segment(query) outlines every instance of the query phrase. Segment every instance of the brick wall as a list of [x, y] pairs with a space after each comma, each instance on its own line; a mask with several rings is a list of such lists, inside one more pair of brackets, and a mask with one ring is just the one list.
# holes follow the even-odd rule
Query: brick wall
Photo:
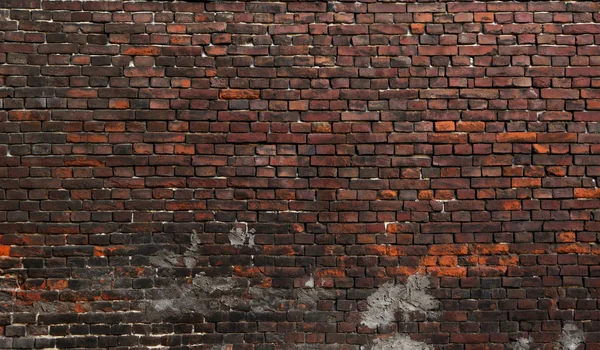
[[0, 46], [0, 348], [77, 348], [318, 349], [600, 349], [599, 270], [600, 191], [596, 177], [600, 175], [600, 3], [556, 1], [492, 2], [369, 1], [359, 2], [139, 2], [0, 0]]

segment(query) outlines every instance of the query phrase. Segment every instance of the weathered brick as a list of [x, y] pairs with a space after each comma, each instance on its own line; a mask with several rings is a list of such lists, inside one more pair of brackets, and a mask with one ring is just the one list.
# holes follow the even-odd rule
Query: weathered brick
[[[586, 345], [594, 348], [598, 279], [598, 240], [600, 107], [597, 35], [600, 31], [597, 2], [370, 1], [366, 2], [124, 2], [114, 1], [60, 2], [4, 0], [0, 16], [0, 250], [5, 312], [0, 315], [0, 348], [59, 348], [210, 347], [272, 349], [288, 343], [300, 348], [374, 348], [398, 337], [410, 336], [415, 347], [515, 349], [529, 336], [538, 348], [560, 348], [570, 322], [584, 333]], [[440, 305], [430, 312], [403, 312], [380, 304], [381, 314], [391, 310], [390, 323], [369, 327], [361, 322], [378, 294], [409, 279], [407, 296], [428, 294]]]

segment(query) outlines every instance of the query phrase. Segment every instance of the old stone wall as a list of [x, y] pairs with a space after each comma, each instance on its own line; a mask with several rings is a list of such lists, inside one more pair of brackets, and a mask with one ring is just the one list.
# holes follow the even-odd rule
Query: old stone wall
[[598, 234], [600, 223], [600, 3], [575, 1], [393, 1], [231, 2], [0, 0], [0, 349], [59, 348], [254, 350], [296, 349], [395, 350], [600, 349], [600, 276]]

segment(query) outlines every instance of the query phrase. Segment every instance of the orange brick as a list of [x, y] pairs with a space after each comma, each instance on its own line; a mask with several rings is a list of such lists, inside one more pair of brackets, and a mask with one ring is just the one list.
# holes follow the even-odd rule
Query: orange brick
[[311, 124], [311, 130], [312, 132], [321, 133], [331, 133], [332, 131], [331, 124], [327, 122], [316, 122]]
[[327, 268], [323, 269], [317, 269], [315, 272], [315, 276], [318, 277], [346, 277], [345, 272], [343, 268]]
[[600, 198], [600, 188], [575, 188], [574, 191], [574, 197], [577, 198]]
[[360, 244], [376, 244], [377, 242], [377, 240], [376, 235], [370, 234], [358, 234], [356, 235], [357, 243]]
[[453, 190], [436, 190], [435, 193], [435, 199], [438, 200], [451, 200], [455, 198]]
[[100, 247], [96, 246], [94, 249], [94, 256], [99, 257], [106, 256], [105, 247]]
[[466, 245], [454, 244], [437, 244], [429, 247], [428, 252], [429, 255], [468, 255], [468, 250]]
[[575, 232], [560, 232], [556, 234], [557, 243], [558, 242], [564, 243], [571, 242], [575, 242], [576, 238], [576, 236]]
[[122, 50], [122, 55], [141, 56], [155, 56], [160, 55], [162, 49], [158, 46], [130, 46], [123, 49]]
[[453, 121], [441, 121], [435, 123], [435, 131], [441, 132], [448, 131], [455, 131], [455, 125]]
[[418, 199], [421, 200], [429, 200], [433, 199], [433, 191], [429, 190], [420, 190], [418, 193]]
[[509, 250], [509, 246], [506, 244], [473, 244], [470, 248], [470, 252], [474, 254], [483, 255], [501, 255], [508, 254]]
[[61, 280], [47, 280], [47, 285], [50, 290], [59, 290], [66, 289], [68, 286], [68, 281], [63, 279], [59, 279]]
[[0, 256], [9, 256], [10, 254], [10, 246], [6, 245], [0, 245]]
[[415, 250], [416, 249], [405, 246], [389, 246], [387, 250], [387, 255], [392, 256], [402, 256], [415, 255]]
[[546, 169], [549, 175], [562, 177], [566, 176], [567, 172], [567, 167], [561, 166], [550, 166], [546, 168]]
[[414, 35], [418, 35], [426, 33], [425, 32], [425, 24], [419, 23], [414, 23], [410, 25], [410, 27], [411, 33]]
[[90, 310], [89, 306], [87, 304], [79, 303], [80, 302], [76, 303], [74, 307], [74, 311], [77, 313], [82, 313], [89, 312]]
[[427, 266], [436, 266], [437, 264], [437, 259], [439, 259], [435, 256], [426, 256], [422, 258], [421, 259], [420, 265]]
[[484, 132], [485, 130], [485, 122], [477, 122], [473, 121], [475, 122], [457, 122], [456, 125], [456, 131], [461, 132]]
[[234, 266], [234, 271], [235, 275], [242, 277], [258, 277], [263, 275], [263, 269], [262, 269], [258, 267], [238, 266]]
[[391, 190], [380, 190], [379, 192], [378, 190], [377, 198], [380, 199], [389, 200], [398, 198], [397, 197], [397, 191]]
[[549, 145], [535, 144], [533, 146], [534, 153], [542, 154], [546, 154], [550, 152], [550, 148]]
[[223, 99], [229, 100], [230, 99], [256, 99], [260, 98], [260, 91], [258, 90], [251, 90], [245, 89], [247, 90], [239, 89], [228, 89], [226, 90], [221, 90], [220, 94], [220, 98]]
[[573, 243], [571, 244], [558, 244], [555, 248], [555, 252], [561, 254], [589, 254], [591, 250], [589, 244], [581, 243]]
[[498, 259], [498, 265], [505, 266], [516, 266], [518, 265], [520, 260], [518, 255], [508, 255], [506, 256], [500, 256]]
[[536, 142], [537, 137], [535, 132], [507, 132], [505, 133], [500, 133], [496, 135], [496, 141], [499, 142], [509, 143], [516, 142], [527, 143], [531, 143]]
[[309, 101], [289, 101], [289, 110], [292, 111], [292, 110], [297, 111], [305, 111], [309, 109]]
[[105, 165], [105, 162], [103, 160], [86, 158], [87, 157], [79, 157], [75, 158], [68, 158], [64, 160], [64, 166], [79, 167], [100, 167]]
[[456, 267], [458, 264], [458, 258], [455, 256], [442, 256], [438, 258], [438, 263], [440, 266], [451, 267]]

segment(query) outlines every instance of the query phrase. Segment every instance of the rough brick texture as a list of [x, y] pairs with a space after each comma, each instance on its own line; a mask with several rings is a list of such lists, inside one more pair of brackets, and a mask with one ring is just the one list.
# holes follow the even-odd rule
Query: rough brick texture
[[475, 2], [467, 1], [165, 2], [0, 0], [0, 348], [191, 348], [216, 350], [357, 349], [600, 349], [599, 264], [600, 193], [600, 3], [574, 1]]

